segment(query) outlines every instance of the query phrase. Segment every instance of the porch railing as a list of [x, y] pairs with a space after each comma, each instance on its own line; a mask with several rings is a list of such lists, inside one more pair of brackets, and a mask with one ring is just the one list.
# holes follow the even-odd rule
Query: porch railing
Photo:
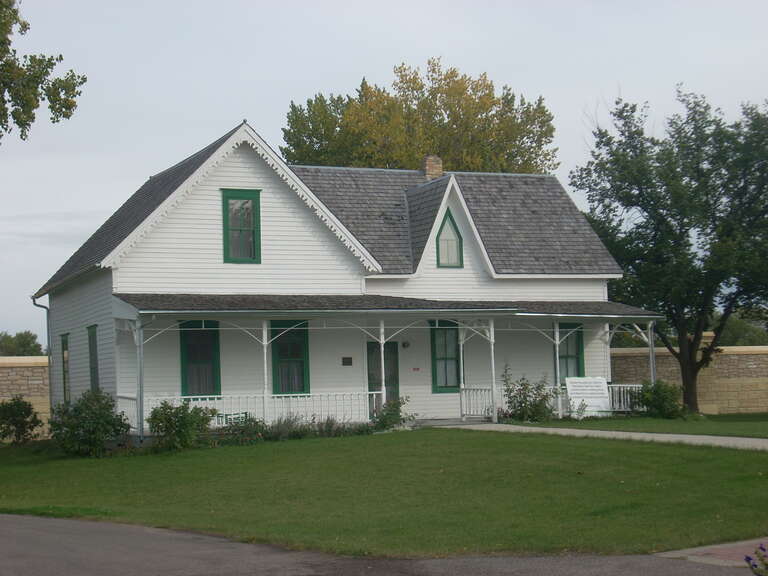
[[492, 415], [492, 391], [490, 387], [465, 387], [460, 392], [461, 396], [462, 416], [477, 416], [488, 417]]
[[137, 428], [136, 424], [137, 420], [137, 401], [135, 395], [123, 394], [117, 394], [116, 411], [119, 413], [124, 413], [132, 430], [136, 430]]
[[615, 412], [628, 412], [639, 409], [639, 395], [643, 385], [637, 384], [610, 384], [608, 387], [612, 411]]

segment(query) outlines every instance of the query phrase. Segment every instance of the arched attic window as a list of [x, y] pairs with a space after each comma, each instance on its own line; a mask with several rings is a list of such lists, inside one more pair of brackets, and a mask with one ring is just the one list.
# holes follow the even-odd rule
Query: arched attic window
[[447, 208], [444, 218], [437, 235], [437, 266], [441, 268], [463, 268], [463, 241], [455, 221], [452, 216], [451, 212]]

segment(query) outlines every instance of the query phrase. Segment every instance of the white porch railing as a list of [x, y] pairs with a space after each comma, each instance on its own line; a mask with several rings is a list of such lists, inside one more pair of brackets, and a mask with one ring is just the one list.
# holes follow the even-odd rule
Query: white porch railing
[[638, 384], [610, 384], [608, 387], [612, 411], [617, 412], [628, 412], [639, 409], [638, 405], [639, 395], [642, 385]]
[[116, 411], [119, 413], [124, 413], [132, 430], [136, 430], [137, 428], [136, 424], [137, 420], [137, 403], [135, 395], [131, 395], [117, 394]]
[[196, 406], [213, 409], [217, 412], [212, 421], [211, 426], [215, 428], [224, 426], [232, 422], [247, 416], [262, 419], [263, 415], [263, 395], [223, 395], [221, 396], [151, 396], [145, 398], [145, 418], [149, 416], [154, 408], [160, 406], [164, 401], [175, 407], [187, 402], [190, 406]]
[[492, 402], [492, 391], [490, 387], [465, 387], [460, 392], [461, 396], [462, 416], [477, 416], [490, 417], [493, 411]]

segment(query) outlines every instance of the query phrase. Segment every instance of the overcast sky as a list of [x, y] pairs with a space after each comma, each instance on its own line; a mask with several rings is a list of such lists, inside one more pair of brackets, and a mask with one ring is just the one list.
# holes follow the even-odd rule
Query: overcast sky
[[703, 94], [733, 117], [743, 101], [761, 102], [768, 97], [768, 76], [766, 72], [768, 1], [596, 1], [466, 2], [393, 1], [181, 1], [145, 2], [24, 0], [20, 7], [32, 30], [15, 42], [19, 52], [63, 53], [66, 65], [89, 77], [74, 118], [54, 126], [42, 111], [26, 142], [13, 134], [0, 142], [0, 332], [33, 329], [44, 339], [44, 312], [32, 307], [29, 297], [145, 179], [209, 143], [245, 118], [274, 148], [281, 144], [281, 129], [290, 100], [302, 101], [317, 92], [352, 93], [363, 76], [378, 84], [390, 84], [394, 64], [422, 65], [433, 55], [473, 76], [485, 71], [499, 88], [504, 84], [531, 99], [541, 94], [554, 115], [561, 181], [566, 184], [568, 172], [588, 158], [592, 123], [606, 118], [608, 108], [617, 96], [650, 103], [656, 127], [677, 108], [674, 97], [676, 83]]

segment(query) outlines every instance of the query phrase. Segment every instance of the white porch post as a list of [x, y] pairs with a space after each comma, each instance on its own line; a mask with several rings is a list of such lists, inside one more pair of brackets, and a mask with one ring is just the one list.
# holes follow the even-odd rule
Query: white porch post
[[649, 321], [647, 329], [647, 337], [649, 349], [649, 364], [651, 384], [654, 384], [656, 381], [656, 365], [655, 350], [654, 327], [654, 321]]
[[385, 328], [384, 321], [383, 319], [379, 321], [379, 332], [380, 354], [380, 363], [381, 385], [381, 390], [382, 408], [386, 401], [386, 387], [385, 364]]
[[555, 374], [555, 389], [557, 393], [557, 403], [558, 417], [563, 418], [563, 406], [561, 385], [560, 380], [561, 380], [559, 356], [560, 336], [559, 320], [554, 322], [554, 352]]
[[464, 405], [464, 390], [465, 386], [464, 373], [464, 343], [466, 334], [466, 330], [464, 327], [460, 327], [458, 331], [459, 345], [459, 384], [460, 392], [459, 396], [460, 412], [461, 421], [466, 420]]
[[268, 356], [269, 338], [268, 321], [265, 319], [262, 320], [262, 338], [263, 360], [263, 419], [265, 423], [268, 421], [269, 412], [268, 411], [268, 401], [269, 397], [268, 390]]
[[488, 333], [490, 348], [490, 360], [491, 364], [490, 368], [491, 376], [492, 412], [492, 422], [496, 423], [498, 419], [497, 393], [496, 384], [495, 355], [495, 323], [493, 318], [488, 319]]
[[140, 316], [136, 321], [136, 328], [135, 332], [136, 336], [137, 354], [137, 393], [136, 395], [137, 427], [140, 443], [143, 443], [144, 437], [144, 332]]

